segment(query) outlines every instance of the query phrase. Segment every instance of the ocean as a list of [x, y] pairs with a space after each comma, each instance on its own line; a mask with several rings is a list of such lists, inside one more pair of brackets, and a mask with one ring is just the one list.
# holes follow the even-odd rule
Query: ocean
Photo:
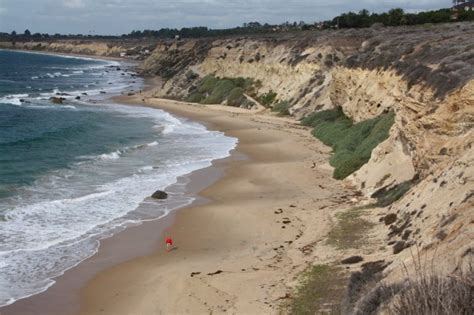
[[[146, 200], [154, 191], [176, 184], [178, 177], [209, 166], [213, 160], [227, 157], [236, 145], [237, 139], [226, 136], [220, 132], [207, 130], [203, 125], [174, 116], [157, 109], [114, 104], [110, 96], [141, 89], [144, 82], [130, 70], [130, 65], [118, 62], [86, 58], [0, 50], [0, 306], [8, 305], [18, 300], [44, 291], [54, 283], [54, 278], [96, 253], [102, 238], [107, 237], [129, 226], [161, 218], [173, 210], [191, 203], [194, 199], [183, 191], [171, 193], [167, 201]], [[53, 104], [49, 99], [54, 96], [64, 98], [63, 104]]]

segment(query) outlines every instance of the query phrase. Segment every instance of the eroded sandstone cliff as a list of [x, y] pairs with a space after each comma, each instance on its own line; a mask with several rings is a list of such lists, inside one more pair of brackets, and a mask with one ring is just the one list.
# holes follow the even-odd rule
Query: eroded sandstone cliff
[[339, 107], [355, 122], [360, 122], [390, 111], [395, 112], [395, 122], [391, 129], [389, 138], [372, 151], [371, 160], [345, 180], [356, 186], [366, 198], [404, 190], [398, 200], [373, 212], [383, 218], [389, 214], [395, 220], [386, 226], [382, 224], [373, 230], [384, 247], [380, 255], [392, 263], [386, 272], [389, 277], [399, 278], [403, 272], [402, 266], [413, 262], [413, 252], [417, 251], [422, 257], [435, 257], [438, 272], [448, 273], [467, 268], [472, 262], [474, 235], [474, 184], [473, 180], [474, 164], [473, 134], [474, 116], [474, 23], [434, 26], [366, 29], [294, 34], [275, 36], [195, 40], [161, 43], [141, 67], [144, 73], [162, 75], [167, 81], [155, 92], [155, 96], [185, 98], [205, 75], [233, 78], [251, 78], [260, 83], [255, 94], [262, 95], [270, 91], [276, 92], [278, 100], [289, 101], [289, 111], [295, 118], [302, 118], [314, 112]]

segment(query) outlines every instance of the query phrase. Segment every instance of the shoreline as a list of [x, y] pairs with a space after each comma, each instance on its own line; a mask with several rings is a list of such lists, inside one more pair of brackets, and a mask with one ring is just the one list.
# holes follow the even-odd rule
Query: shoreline
[[325, 237], [331, 225], [329, 210], [339, 209], [350, 202], [351, 190], [331, 177], [332, 170], [327, 161], [330, 150], [312, 137], [308, 129], [289, 119], [265, 115], [257, 115], [253, 112], [225, 106], [205, 106], [138, 95], [131, 97], [118, 97], [119, 102], [159, 108], [176, 115], [190, 119], [239, 139], [236, 150], [249, 158], [243, 161], [230, 160], [225, 162], [225, 174], [199, 194], [211, 202], [202, 205], [194, 204], [176, 211], [174, 223], [165, 229], [165, 234], [173, 236], [178, 250], [165, 253], [163, 245], [152, 253], [114, 266], [99, 273], [81, 290], [81, 314], [210, 313], [277, 313], [280, 306], [291, 294], [297, 275], [317, 259], [322, 262], [332, 261], [340, 256], [330, 249], [323, 253], [313, 253], [310, 249]]
[[[236, 137], [240, 140], [231, 157], [213, 162], [213, 166], [189, 174], [185, 178], [198, 177], [191, 181], [191, 187], [208, 178], [210, 186], [198, 193], [200, 201], [176, 210], [164, 218], [129, 228], [101, 241], [98, 253], [84, 261], [56, 279], [57, 283], [44, 292], [21, 300], [1, 310], [2, 314], [105, 314], [131, 314], [135, 311], [126, 311], [126, 305], [133, 305], [129, 300], [125, 305], [117, 304], [106, 288], [111, 287], [127, 291], [128, 285], [112, 283], [122, 278], [117, 276], [117, 270], [122, 274], [139, 273], [135, 278], [125, 277], [126, 281], [138, 285], [140, 278], [156, 266], [166, 269], [167, 264], [183, 263], [188, 255], [197, 260], [203, 260], [204, 269], [218, 261], [226, 265], [238, 259], [253, 266], [249, 268], [240, 268], [240, 273], [251, 273], [252, 281], [269, 287], [265, 290], [256, 290], [256, 285], [245, 289], [261, 297], [256, 305], [245, 296], [243, 305], [234, 305], [234, 309], [255, 312], [274, 312], [278, 300], [288, 295], [293, 277], [304, 269], [311, 259], [298, 248], [306, 241], [320, 239], [327, 231], [330, 222], [327, 214], [319, 211], [313, 220], [319, 226], [318, 230], [307, 233], [303, 232], [306, 213], [295, 213], [306, 210], [300, 205], [314, 203], [315, 199], [306, 197], [309, 191], [335, 198], [344, 190], [340, 182], [333, 180], [327, 160], [330, 150], [312, 137], [308, 129], [291, 119], [259, 114], [255, 111], [217, 105], [205, 106], [162, 99], [154, 99], [146, 94], [158, 84], [158, 80], [145, 80], [145, 92], [131, 96], [118, 96], [111, 98], [117, 103], [123, 105], [135, 105], [162, 109], [172, 114], [201, 123], [209, 129], [223, 131], [226, 135]], [[201, 236], [189, 235], [191, 230], [207, 231], [210, 223], [193, 212], [211, 210], [212, 217], [216, 215], [216, 207], [226, 208], [227, 212], [222, 219], [224, 225], [212, 224], [219, 232]], [[195, 298], [184, 305], [200, 312], [223, 311], [220, 299], [196, 303]], [[251, 207], [252, 214], [240, 213], [238, 217], [254, 227], [243, 228], [247, 234], [242, 237], [238, 228], [232, 221], [232, 209], [236, 207]], [[165, 257], [161, 240], [165, 234], [171, 233], [178, 245], [178, 250]], [[237, 178], [240, 183], [234, 187], [244, 187], [243, 200], [240, 205], [229, 191], [229, 184]], [[190, 273], [197, 272], [198, 278], [205, 272], [188, 270], [192, 266], [184, 263], [183, 270], [178, 270], [179, 279], [174, 279], [182, 285], [190, 278]], [[287, 174], [285, 167], [295, 168], [291, 172], [298, 180], [275, 182], [273, 177], [277, 172], [283, 179]], [[152, 290], [166, 289], [162, 296], [180, 296], [180, 292], [168, 292], [172, 283], [168, 285], [154, 283]], [[216, 252], [221, 255], [229, 249], [240, 257], [229, 259], [230, 252], [223, 258], [215, 260], [207, 252]], [[322, 197], [316, 202], [322, 209], [331, 207], [335, 202], [330, 198]], [[184, 310], [174, 302], [162, 306], [166, 312], [180, 312]], [[147, 298], [146, 309], [137, 313], [155, 312], [150, 309], [158, 299]], [[298, 261], [293, 265], [276, 267], [286, 260], [285, 256]], [[302, 183], [304, 187], [301, 192], [292, 191], [292, 183]], [[273, 214], [281, 210], [290, 224], [275, 220], [282, 216]], [[282, 198], [278, 195], [288, 189], [294, 194], [289, 198]], [[271, 177], [258, 175], [259, 171], [270, 169]], [[207, 274], [221, 274], [222, 270], [207, 269]], [[238, 235], [231, 237], [222, 237], [230, 230]], [[257, 212], [270, 207], [264, 217]], [[288, 153], [278, 144], [291, 146]], [[289, 232], [294, 235], [289, 237], [281, 235], [281, 231]], [[251, 254], [248, 248], [252, 240], [258, 240], [251, 247]], [[257, 267], [263, 260], [268, 264], [263, 267]], [[256, 197], [254, 188], [264, 195]], [[201, 248], [206, 243], [215, 245], [208, 248]], [[260, 258], [256, 261], [248, 256], [254, 257], [256, 252]], [[252, 170], [242, 173], [240, 168], [247, 168]], [[318, 165], [315, 170], [311, 166], [316, 160]], [[252, 236], [256, 229], [265, 230]], [[238, 282], [234, 288], [239, 288], [243, 285]], [[187, 226], [183, 232], [178, 226]], [[159, 268], [160, 277], [166, 277]], [[202, 290], [202, 284], [193, 290]], [[239, 280], [231, 278], [230, 283]], [[282, 279], [281, 272], [287, 273]], [[323, 187], [329, 183], [331, 188]], [[280, 200], [275, 204], [272, 199]]]
[[[80, 290], [94, 275], [123, 262], [146, 255], [160, 249], [164, 230], [174, 222], [176, 213], [182, 209], [190, 206], [209, 203], [207, 199], [200, 196], [199, 192], [205, 187], [218, 180], [222, 175], [222, 170], [227, 160], [232, 159], [245, 159], [233, 150], [229, 157], [213, 160], [212, 165], [179, 177], [176, 183], [165, 188], [166, 192], [173, 192], [185, 186], [186, 195], [192, 196], [195, 200], [190, 204], [174, 209], [168, 214], [160, 218], [143, 221], [138, 225], [128, 226], [114, 235], [100, 239], [100, 245], [97, 252], [77, 265], [67, 270], [61, 275], [55, 278], [55, 283], [44, 291], [18, 300], [11, 304], [0, 308], [0, 314], [4, 315], [13, 314], [75, 314], [79, 311], [80, 299]], [[135, 210], [140, 210], [140, 206]]]
[[[175, 211], [190, 205], [176, 207], [168, 214], [162, 217], [143, 221], [138, 225], [130, 225], [110, 236], [105, 237], [99, 240], [99, 247], [96, 253], [68, 269], [58, 276], [53, 278], [54, 284], [40, 292], [21, 298], [10, 304], [0, 307], [0, 314], [50, 314], [54, 313], [61, 314], [68, 314], [75, 313], [78, 308], [78, 291], [85, 284], [86, 280], [101, 270], [127, 260], [148, 254], [154, 251], [161, 238], [161, 232], [154, 235], [156, 230], [161, 231], [174, 220]], [[182, 190], [181, 186], [185, 186], [185, 194], [194, 198], [191, 205], [208, 202], [199, 196], [198, 192], [221, 176], [221, 166], [216, 166], [224, 163], [225, 160], [235, 158], [234, 155], [238, 155], [233, 148], [229, 153], [229, 157], [214, 159], [212, 165], [178, 177], [176, 183], [163, 188], [169, 192]], [[155, 237], [155, 241], [145, 244], [121, 254], [121, 250], [116, 248], [116, 243], [111, 240], [116, 238], [122, 240], [127, 239], [129, 243], [135, 236], [131, 235], [137, 230], [144, 230], [139, 232], [143, 235]], [[141, 89], [145, 89], [156, 83], [153, 79], [146, 82], [146, 78]], [[114, 101], [114, 97], [121, 97], [117, 94], [111, 93], [107, 99]], [[58, 300], [58, 296], [63, 300], [59, 303], [51, 303], [51, 301]], [[14, 50], [19, 52], [30, 53], [37, 53], [23, 50]], [[118, 105], [131, 105], [126, 103], [114, 102]], [[48, 55], [61, 55], [55, 52]], [[140, 211], [140, 206], [133, 211]], [[92, 59], [102, 59], [100, 58], [88, 58]], [[41, 52], [37, 54], [45, 54]]]

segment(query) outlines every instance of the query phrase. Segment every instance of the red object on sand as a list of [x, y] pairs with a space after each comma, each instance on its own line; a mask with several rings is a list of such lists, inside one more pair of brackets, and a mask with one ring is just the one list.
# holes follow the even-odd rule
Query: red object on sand
[[169, 237], [167, 237], [165, 241], [166, 243], [167, 244], [172, 245], [173, 243], [172, 239]]

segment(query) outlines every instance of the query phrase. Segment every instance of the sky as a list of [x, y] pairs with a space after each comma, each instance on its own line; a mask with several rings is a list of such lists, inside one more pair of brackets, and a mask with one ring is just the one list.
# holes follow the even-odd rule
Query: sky
[[263, 23], [277, 24], [287, 21], [304, 21], [308, 23], [330, 19], [342, 13], [350, 11], [358, 11], [365, 8], [372, 12], [383, 12], [395, 7], [400, 7], [409, 12], [415, 12], [450, 7], [451, 0], [360, 0], [354, 1], [342, 0], [188, 0], [0, 0], [0, 32], [10, 32], [14, 30], [22, 34], [26, 28], [33, 33], [38, 32], [42, 33], [119, 35], [135, 30], [168, 28], [178, 28], [196, 26], [206, 26], [210, 28], [225, 28], [239, 26], [246, 22], [257, 21]]

